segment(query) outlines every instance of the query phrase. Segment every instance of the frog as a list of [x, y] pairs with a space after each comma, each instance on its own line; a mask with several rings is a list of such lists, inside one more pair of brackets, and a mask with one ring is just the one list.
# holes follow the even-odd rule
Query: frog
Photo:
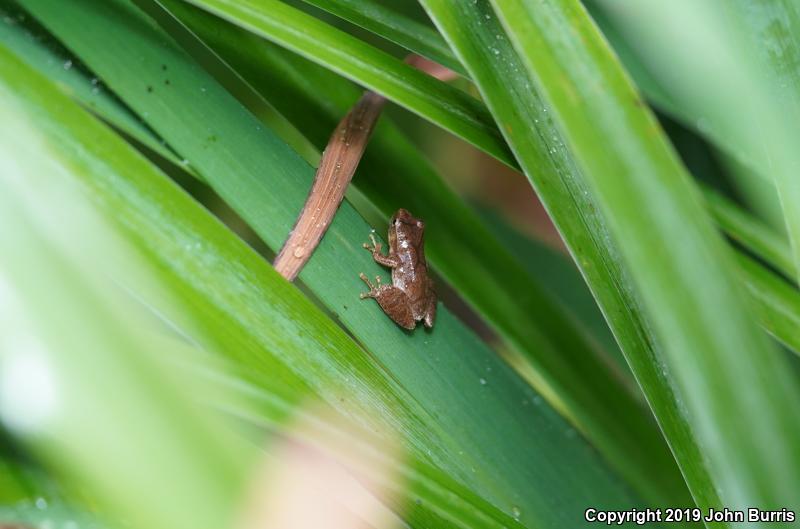
[[367, 284], [369, 291], [360, 295], [361, 299], [374, 298], [386, 315], [402, 328], [412, 331], [420, 320], [428, 330], [434, 326], [437, 307], [437, 297], [433, 281], [429, 275], [424, 249], [425, 223], [401, 207], [391, 218], [388, 234], [389, 250], [388, 256], [382, 253], [382, 244], [376, 240], [373, 232], [369, 234], [371, 245], [364, 242], [363, 247], [370, 251], [375, 262], [391, 269], [392, 285], [381, 284], [380, 276], [376, 276], [374, 286], [364, 273], [360, 273], [360, 278]]

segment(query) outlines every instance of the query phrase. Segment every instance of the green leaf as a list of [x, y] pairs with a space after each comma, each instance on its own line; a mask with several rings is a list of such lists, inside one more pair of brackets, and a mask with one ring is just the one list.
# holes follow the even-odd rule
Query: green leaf
[[[413, 447], [422, 459], [430, 461], [504, 512], [518, 515], [526, 523], [559, 526], [571, 512], [580, 512], [587, 500], [604, 506], [636, 503], [584, 441], [482, 343], [442, 307], [434, 332], [403, 333], [372, 303], [357, 300], [362, 287], [356, 273], [380, 271], [360, 245], [370, 228], [345, 202], [325, 238], [300, 278], [369, 352], [358, 361], [389, 373], [393, 382], [411, 395], [410, 401], [428, 416], [421, 439], [434, 435], [436, 442], [423, 441]], [[240, 104], [138, 13], [122, 2], [97, 3], [86, 0], [64, 5], [59, 2], [24, 2], [29, 9], [159, 133], [237, 210], [273, 249], [279, 246], [290, 229], [314, 171], [247, 113]], [[360, 379], [341, 358], [321, 357], [327, 363], [311, 373], [339, 389], [337, 397], [329, 393], [326, 400], [333, 403]], [[240, 298], [248, 293], [246, 304], [257, 303], [258, 295], [278, 299], [295, 288], [287, 284], [279, 289], [254, 293], [240, 287], [229, 291], [237, 306], [230, 314], [250, 314]], [[254, 347], [244, 340], [238, 348], [225, 348], [263, 376], [275, 376], [258, 365]], [[278, 342], [268, 349], [295, 369], [308, 364], [307, 354], [291, 354]], [[555, 508], [548, 498], [560, 487], [571, 505]], [[514, 447], [525, 447], [531, 453], [516, 459]], [[241, 326], [229, 318], [219, 330]], [[264, 323], [253, 320], [247, 327], [259, 330]], [[497, 431], [505, 432], [501, 441], [493, 433]], [[83, 31], [88, 23], [94, 31]]]
[[794, 272], [794, 264], [788, 242], [785, 237], [775, 231], [734, 204], [719, 193], [709, 188], [702, 188], [710, 212], [720, 228], [731, 238], [753, 252], [789, 278], [793, 278]]
[[[106, 233], [105, 228], [71, 178], [103, 145], [80, 143], [53, 115], [83, 127], [80, 134], [89, 136], [102, 126], [0, 47], [0, 89], [2, 182], [0, 236], [5, 256], [0, 271], [3, 293], [0, 353], [3, 393], [2, 422], [46, 461], [76, 482], [91, 487], [105, 506], [113, 506], [138, 527], [216, 527], [229, 521], [253, 450], [232, 438], [212, 413], [199, 414], [186, 397], [199, 389], [173, 380], [155, 365], [157, 353], [141, 336], [118, 299], [119, 289], [111, 286], [99, 263], [127, 263], [124, 247]], [[102, 171], [105, 162], [113, 162], [115, 153], [106, 151], [105, 161], [94, 160], [93, 170]], [[131, 263], [118, 269], [124, 273], [136, 269]]]
[[[76, 529], [92, 529], [102, 527], [98, 516], [79, 506], [86, 502], [84, 497], [77, 501], [72, 495], [67, 495], [62, 484], [30, 461], [30, 459], [17, 453], [14, 447], [8, 448], [11, 444], [4, 439], [5, 448], [0, 451], [0, 523], [12, 527], [16, 524], [44, 529], [55, 526]], [[8, 433], [4, 430], [0, 435], [7, 437]]]
[[[800, 407], [791, 404], [800, 394], [797, 384], [786, 372], [785, 361], [763, 340], [749, 314], [747, 300], [736, 283], [729, 252], [703, 210], [698, 193], [651, 114], [640, 105], [640, 99], [624, 71], [577, 0], [563, 0], [538, 6], [524, 0], [491, 0], [543, 98], [551, 104], [555, 120], [608, 222], [613, 239], [627, 265], [662, 349], [658, 361], [666, 364], [667, 378], [658, 385], [674, 384], [676, 395], [675, 410], [682, 401], [690, 431], [706, 459], [678, 459], [698, 504], [710, 508], [719, 498], [725, 506], [780, 505], [789, 501], [789, 491], [800, 486], [800, 428], [797, 421]], [[691, 476], [686, 470], [705, 463], [708, 476]], [[793, 470], [775, 477], [789, 461]], [[674, 449], [680, 438], [666, 433]], [[745, 398], [737, 387], [743, 385], [751, 390]]]
[[[640, 2], [622, 7], [619, 3], [600, 0], [599, 4], [607, 18], [631, 45], [637, 56], [668, 95], [674, 113], [748, 168], [775, 183], [794, 253], [795, 269], [800, 258], [800, 189], [795, 176], [800, 165], [800, 155], [794, 147], [800, 140], [795, 124], [800, 117], [800, 74], [796, 67], [800, 51], [800, 41], [797, 36], [800, 25], [800, 11], [794, 3], [785, 1], [765, 2], [757, 0], [682, 2]], [[708, 82], [694, 83], [700, 75]]]
[[48, 502], [42, 498], [38, 498], [38, 504], [31, 502], [27, 502], [11, 505], [0, 505], [0, 522], [10, 527], [27, 527], [41, 529], [56, 527], [68, 527], [72, 529], [99, 529], [107, 527], [98, 520], [95, 516], [66, 504]]
[[465, 70], [439, 33], [428, 26], [409, 17], [387, 6], [368, 0], [303, 0], [308, 3], [359, 26], [399, 45], [417, 54], [430, 59], [460, 74], [464, 74]]
[[3, 0], [0, 4], [0, 17], [6, 22], [0, 25], [0, 40], [20, 58], [56, 83], [59, 88], [118, 129], [160, 155], [179, 165], [180, 161], [149, 128], [128, 109], [111, 93], [107, 91], [98, 78], [89, 76], [50, 35], [7, 1]]
[[[729, 364], [729, 352], [736, 349], [742, 373], [752, 380], [756, 372], [775, 374], [780, 384], [765, 388], [765, 398], [786, 401], [795, 389], [779, 368], [779, 358], [767, 348], [746, 317], [720, 242], [698, 207], [699, 200], [652, 119], [644, 113], [636, 95], [578, 4], [560, 2], [540, 6], [535, 16], [519, 3], [497, 2], [509, 27], [526, 64], [520, 65], [495, 24], [490, 10], [460, 7], [444, 0], [427, 0], [423, 4], [474, 78], [529, 177], [537, 184], [537, 189], [573, 252], [586, 252], [574, 235], [595, 234], [599, 242], [587, 263], [582, 255], [576, 256], [608, 317], [625, 311], [636, 319], [609, 318], [626, 355], [655, 412], [700, 506], [718, 504], [717, 479], [727, 483], [719, 467], [715, 466], [713, 480], [699, 449], [709, 443], [736, 454], [738, 440], [727, 446], [709, 435], [708, 426], [731, 428], [724, 412], [732, 401], [744, 409], [750, 404], [725, 391], [710, 396], [705, 392], [720, 361]], [[754, 494], [781, 495], [779, 488], [762, 483], [779, 459], [796, 455], [780, 437], [768, 438], [781, 453], [779, 458], [770, 443], [768, 461], [741, 460], [742, 473], [763, 489]], [[576, 229], [564, 222], [594, 214], [595, 209], [607, 216], [613, 237], [598, 237], [605, 229], [592, 225], [590, 230]], [[611, 277], [594, 277], [589, 270], [619, 263], [619, 256], [632, 266], [626, 278], [618, 267]], [[673, 240], [663, 234], [689, 222], [692, 239]], [[641, 334], [629, 342], [624, 335], [640, 329], [653, 329], [653, 345], [643, 343]], [[632, 299], [609, 306], [608, 294], [640, 295], [643, 305]], [[794, 411], [772, 401], [769, 410], [777, 404], [774, 420], [786, 422]], [[726, 403], [709, 416], [699, 395]], [[747, 429], [732, 428], [743, 443], [756, 441]], [[544, 90], [546, 104], [537, 99], [531, 86]], [[573, 162], [561, 142], [564, 137], [576, 156]], [[693, 373], [707, 373], [711, 377], [691, 383]], [[492, 48], [500, 50], [502, 60], [492, 59]], [[763, 409], [752, 406], [749, 411], [760, 410], [754, 420], [763, 419]], [[740, 335], [734, 343], [730, 340], [733, 326]], [[565, 214], [576, 201], [580, 211]], [[714, 364], [700, 370], [694, 361]], [[773, 465], [769, 472], [757, 464], [768, 462]], [[627, 311], [647, 306], [646, 314]], [[683, 352], [690, 350], [697, 355], [685, 360]], [[573, 35], [569, 40], [558, 41], [559, 35]], [[726, 300], [720, 307], [708, 299]], [[533, 74], [529, 78], [522, 69], [529, 67]], [[684, 415], [680, 402], [690, 408]], [[587, 197], [570, 203], [576, 195]], [[599, 81], [604, 90], [594, 90]]]
[[760, 177], [755, 173], [758, 168], [746, 165], [741, 155], [743, 151], [730, 148], [729, 140], [726, 136], [717, 134], [707, 127], [707, 123], [688, 114], [687, 107], [677, 105], [670, 93], [650, 70], [638, 53], [637, 46], [626, 39], [615, 20], [606, 13], [596, 0], [584, 0], [584, 4], [596, 22], [639, 89], [658, 110], [676, 120], [716, 145], [716, 154], [727, 169], [728, 176], [750, 208], [774, 227], [783, 229], [785, 227], [777, 194], [771, 179]]
[[743, 254], [738, 254], [737, 258], [744, 278], [745, 284], [752, 296], [753, 302], [753, 308], [766, 330], [775, 338], [796, 354], [800, 354], [800, 336], [797, 331], [800, 326], [800, 292], [781, 278], [771, 273], [753, 259]]
[[508, 248], [524, 265], [531, 275], [540, 279], [544, 288], [564, 306], [569, 307], [589, 333], [592, 338], [602, 344], [603, 350], [609, 354], [611, 360], [617, 363], [627, 376], [632, 376], [611, 331], [590, 290], [583, 279], [579, 270], [569, 255], [520, 232], [503, 219], [495, 212], [483, 211], [481, 215], [492, 232], [504, 247]]
[[277, 0], [242, 1], [220, 0], [186, 0], [191, 3], [316, 62], [384, 96], [449, 131], [504, 162], [513, 166], [513, 159], [484, 106], [474, 98], [403, 63], [399, 60], [319, 20]]
[[279, 112], [212, 50], [201, 41], [179, 20], [173, 16], [156, 0], [133, 0], [134, 4], [159, 23], [168, 34], [194, 57], [196, 61], [217, 78], [227, 90], [239, 100], [253, 114], [275, 131], [290, 146], [307, 160], [318, 160], [319, 155], [314, 148]]

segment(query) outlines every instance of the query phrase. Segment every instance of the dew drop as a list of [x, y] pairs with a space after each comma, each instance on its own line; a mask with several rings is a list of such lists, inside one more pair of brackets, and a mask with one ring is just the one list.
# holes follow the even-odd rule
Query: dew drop
[[302, 258], [305, 253], [305, 248], [301, 246], [299, 246], [294, 249], [293, 254], [295, 258]]
[[487, 380], [484, 378], [480, 378], [479, 380], [480, 384], [484, 386], [487, 385]]
[[69, 70], [72, 68], [73, 64], [72, 60], [68, 59], [63, 64], [64, 71], [65, 70]]
[[47, 507], [47, 502], [45, 498], [41, 497], [40, 497], [35, 500], [35, 505], [37, 509], [41, 510], [45, 510]]

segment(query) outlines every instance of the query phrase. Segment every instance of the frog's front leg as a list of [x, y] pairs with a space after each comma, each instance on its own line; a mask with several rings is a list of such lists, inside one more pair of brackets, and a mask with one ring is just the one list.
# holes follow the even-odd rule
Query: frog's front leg
[[376, 283], [375, 287], [369, 280], [365, 274], [361, 273], [360, 278], [366, 283], [370, 290], [366, 293], [362, 293], [359, 298], [364, 299], [370, 297], [375, 299], [386, 315], [390, 317], [393, 321], [403, 328], [411, 330], [415, 328], [416, 322], [411, 307], [411, 302], [405, 292], [398, 288], [391, 285], [381, 285], [380, 281], [380, 277], [376, 276]]
[[382, 246], [380, 242], [377, 241], [373, 233], [370, 233], [369, 236], [372, 242], [372, 246], [365, 242], [362, 246], [371, 252], [374, 260], [381, 265], [392, 268], [396, 267], [399, 262], [391, 253], [388, 256], [381, 253]]

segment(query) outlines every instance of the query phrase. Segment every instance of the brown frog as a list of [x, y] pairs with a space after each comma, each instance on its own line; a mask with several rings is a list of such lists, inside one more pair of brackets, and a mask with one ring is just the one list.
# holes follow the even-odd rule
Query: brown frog
[[433, 283], [429, 277], [424, 251], [424, 222], [414, 217], [407, 210], [400, 208], [392, 218], [388, 234], [389, 254], [384, 256], [381, 251], [382, 245], [370, 234], [372, 245], [366, 243], [362, 246], [372, 252], [373, 258], [378, 263], [391, 268], [392, 285], [381, 285], [380, 278], [376, 276], [376, 286], [372, 284], [363, 272], [359, 276], [371, 288], [369, 292], [360, 294], [361, 299], [370, 297], [375, 299], [386, 314], [401, 327], [414, 330], [417, 321], [423, 320], [425, 327], [431, 328], [435, 321], [437, 298]]

